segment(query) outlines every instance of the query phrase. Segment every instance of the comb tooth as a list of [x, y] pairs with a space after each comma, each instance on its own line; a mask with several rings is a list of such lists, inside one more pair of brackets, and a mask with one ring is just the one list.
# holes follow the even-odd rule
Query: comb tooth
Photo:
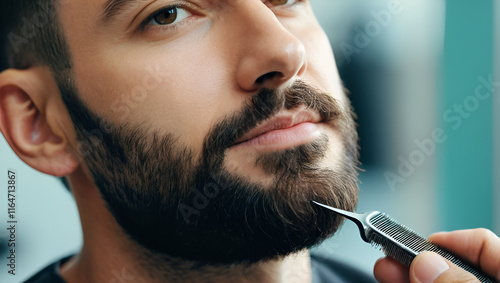
[[398, 226], [391, 224], [393, 223], [389, 223], [387, 226], [387, 230], [386, 232], [387, 234], [392, 236], [393, 234], [394, 236], [395, 231], [399, 231], [399, 227], [396, 227]]
[[373, 218], [373, 224], [376, 225], [382, 221], [383, 221], [383, 214], [381, 213], [379, 214], [378, 214], [374, 217]]
[[382, 222], [378, 225], [380, 225], [380, 228], [385, 230], [390, 231], [390, 227], [391, 229], [390, 223], [384, 223]]
[[432, 251], [437, 253], [463, 269], [471, 273], [482, 282], [490, 283], [495, 283], [496, 281], [450, 253], [431, 243], [407, 227], [399, 223], [387, 215], [376, 211], [359, 214], [345, 211], [312, 201], [314, 203], [346, 217], [355, 223], [358, 227], [361, 233], [362, 238], [373, 246], [383, 250], [385, 254], [393, 258], [405, 266], [409, 266], [416, 255], [423, 251]]
[[423, 251], [431, 251], [436, 252], [453, 263], [477, 277], [482, 282], [490, 283], [495, 283], [496, 281], [450, 253], [427, 240], [407, 227], [400, 224], [386, 214], [380, 213], [366, 220], [372, 231], [369, 239], [373, 246], [379, 248], [388, 256], [393, 258], [405, 266], [409, 266], [416, 255]]
[[413, 259], [413, 258], [410, 254], [395, 245], [390, 241], [378, 234], [374, 233], [373, 237], [373, 241], [375, 247], [377, 247], [381, 250], [388, 256], [395, 259], [396, 260], [402, 264], [408, 267]]

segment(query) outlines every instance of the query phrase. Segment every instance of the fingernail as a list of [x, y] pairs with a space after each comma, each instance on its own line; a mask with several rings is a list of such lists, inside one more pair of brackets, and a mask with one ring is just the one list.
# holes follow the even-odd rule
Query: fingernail
[[415, 264], [414, 269], [415, 275], [418, 280], [423, 283], [431, 283], [444, 272], [449, 269], [448, 264], [438, 255], [434, 253], [428, 253], [423, 257], [418, 260]]

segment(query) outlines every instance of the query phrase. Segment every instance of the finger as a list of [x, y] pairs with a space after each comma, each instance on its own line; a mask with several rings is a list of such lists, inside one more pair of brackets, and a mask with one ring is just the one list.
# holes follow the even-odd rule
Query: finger
[[398, 262], [391, 258], [385, 257], [386, 258], [381, 258], [375, 263], [374, 270], [374, 275], [377, 281], [383, 283], [390, 283], [394, 282], [401, 283], [409, 283], [408, 268], [403, 266]]
[[476, 277], [443, 258], [437, 254], [432, 252], [422, 252], [414, 259], [410, 267], [410, 281], [413, 283], [455, 283], [481, 283]]
[[471, 264], [479, 267], [482, 271], [499, 280], [500, 280], [500, 238], [490, 231], [486, 229], [474, 229], [472, 230], [462, 230], [458, 231], [433, 234], [429, 238], [430, 241], [446, 249]]

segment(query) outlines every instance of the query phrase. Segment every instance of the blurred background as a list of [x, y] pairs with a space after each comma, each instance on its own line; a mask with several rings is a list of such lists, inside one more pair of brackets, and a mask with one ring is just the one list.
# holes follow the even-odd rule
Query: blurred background
[[[311, 0], [319, 19], [330, 39], [342, 80], [351, 93], [350, 97], [358, 115], [362, 159], [364, 171], [361, 175], [359, 212], [374, 210], [384, 211], [424, 236], [437, 231], [484, 227], [500, 233], [500, 100], [494, 91], [500, 86], [500, 63], [500, 0], [400, 0]], [[82, 239], [77, 210], [72, 197], [58, 180], [35, 171], [25, 165], [14, 155], [2, 137], [0, 141], [0, 184], [7, 183], [7, 169], [17, 172], [18, 187], [17, 196], [17, 255], [18, 265], [16, 281], [7, 276], [6, 264], [0, 264], [0, 282], [20, 282], [48, 264], [66, 255], [78, 252]], [[354, 225], [347, 222], [338, 233], [318, 247], [311, 248], [312, 252], [343, 259], [371, 273], [374, 261], [383, 254], [362, 241]], [[7, 214], [6, 185], [2, 185], [0, 201], [0, 228], [5, 226]], [[0, 258], [5, 258], [7, 230], [2, 228], [0, 232]]]

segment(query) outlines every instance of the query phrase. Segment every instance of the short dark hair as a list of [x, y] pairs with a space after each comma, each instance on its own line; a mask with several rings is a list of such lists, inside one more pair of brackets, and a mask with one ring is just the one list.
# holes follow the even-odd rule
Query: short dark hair
[[[56, 80], [60, 84], [67, 80], [68, 72], [71, 68], [71, 58], [69, 48], [66, 42], [62, 28], [58, 19], [58, 13], [59, 5], [62, 0], [0, 0], [3, 2], [0, 14], [0, 71], [10, 68], [23, 69], [38, 65], [49, 67], [52, 71]], [[60, 178], [64, 185], [69, 189], [68, 185], [64, 178]]]
[[6, 66], [18, 69], [25, 69], [31, 66], [38, 65], [48, 66], [56, 75], [71, 67], [71, 56], [58, 17], [58, 9], [61, 0], [2, 0], [7, 2], [2, 8], [4, 15], [2, 15], [2, 33], [3, 61], [7, 63]]

